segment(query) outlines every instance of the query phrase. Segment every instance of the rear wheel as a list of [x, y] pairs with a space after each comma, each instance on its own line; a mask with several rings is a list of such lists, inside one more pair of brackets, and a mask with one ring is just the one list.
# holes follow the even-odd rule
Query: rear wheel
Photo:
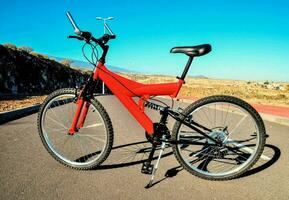
[[71, 125], [73, 117], [77, 107], [75, 102], [75, 89], [67, 88], [69, 89], [61, 89], [54, 92], [47, 97], [40, 109], [38, 117], [38, 129], [41, 140], [44, 146], [47, 150], [56, 160], [65, 165], [77, 169], [91, 169], [96, 167], [102, 163], [108, 156], [111, 150], [113, 143], [113, 130], [110, 118], [104, 108], [97, 100], [93, 99], [89, 100], [89, 108], [86, 119], [82, 128], [81, 128], [72, 135], [68, 134], [68, 130]]
[[174, 125], [172, 136], [174, 140], [189, 140], [200, 143], [198, 145], [178, 144], [173, 146], [173, 150], [176, 157], [179, 162], [186, 170], [195, 175], [202, 178], [212, 180], [228, 180], [241, 175], [254, 165], [261, 155], [263, 151], [265, 142], [265, 128], [262, 119], [254, 108], [242, 100], [231, 96], [212, 96], [197, 101], [186, 108], [182, 113], [185, 118], [190, 119], [211, 130], [205, 133], [216, 140], [223, 142], [221, 146], [217, 146], [214, 141], [210, 140], [178, 121]]

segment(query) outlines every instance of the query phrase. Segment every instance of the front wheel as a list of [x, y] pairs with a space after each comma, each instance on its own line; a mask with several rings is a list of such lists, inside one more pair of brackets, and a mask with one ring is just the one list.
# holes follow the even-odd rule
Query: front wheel
[[113, 130], [110, 118], [104, 108], [96, 99], [92, 99], [86, 102], [89, 106], [86, 118], [82, 127], [77, 130], [73, 135], [69, 134], [69, 130], [77, 107], [76, 102], [75, 89], [69, 88], [65, 89], [61, 89], [54, 92], [47, 97], [41, 107], [38, 116], [38, 131], [42, 142], [47, 151], [58, 161], [63, 164], [72, 168], [81, 170], [94, 168], [101, 164], [108, 156], [111, 150], [113, 143]]
[[242, 100], [231, 96], [212, 96], [198, 100], [182, 111], [183, 118], [191, 120], [209, 129], [205, 133], [216, 140], [221, 141], [221, 145], [215, 145], [215, 142], [202, 135], [186, 126], [179, 121], [175, 123], [172, 134], [173, 140], [189, 140], [197, 143], [195, 145], [181, 144], [173, 145], [173, 152], [179, 163], [188, 171], [192, 174], [205, 179], [214, 180], [228, 180], [239, 176], [245, 172], [257, 162], [263, 151], [265, 142], [265, 129], [264, 124], [260, 116], [254, 108]]

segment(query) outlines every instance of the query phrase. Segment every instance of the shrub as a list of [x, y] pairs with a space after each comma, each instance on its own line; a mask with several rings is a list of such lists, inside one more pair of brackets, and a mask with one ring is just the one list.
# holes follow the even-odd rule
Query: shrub
[[286, 97], [286, 95], [284, 94], [278, 94], [276, 97], [276, 99], [285, 99]]
[[50, 58], [46, 55], [41, 54], [34, 52], [33, 52], [30, 54], [41, 59], [47, 59]]
[[74, 61], [67, 59], [65, 59], [60, 62], [60, 63], [68, 67], [70, 67], [70, 66], [73, 62]]
[[7, 43], [3, 45], [4, 47], [9, 48], [15, 50], [17, 49], [16, 45], [9, 43]]
[[28, 46], [22, 46], [17, 49], [25, 52], [30, 53], [33, 51], [33, 50], [34, 49]]

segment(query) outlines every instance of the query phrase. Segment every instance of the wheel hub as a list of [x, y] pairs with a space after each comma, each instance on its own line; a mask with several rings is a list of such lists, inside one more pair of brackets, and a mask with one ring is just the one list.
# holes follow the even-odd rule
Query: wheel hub
[[[226, 140], [227, 135], [225, 131], [224, 132], [222, 128], [216, 128], [218, 129], [214, 129], [211, 133], [207, 134], [214, 139], [219, 142], [224, 142], [225, 138]], [[211, 144], [215, 144], [215, 142], [213, 140], [209, 139], [207, 139], [208, 143]]]
[[[225, 146], [223, 145], [227, 137], [227, 135], [226, 128], [214, 128], [211, 133], [207, 134], [211, 137], [216, 140], [219, 144], [216, 148], [215, 146], [213, 152], [212, 150], [212, 155], [216, 158], [223, 158], [227, 153], [227, 148], [223, 147]], [[213, 140], [209, 139], [207, 139], [208, 144], [215, 144], [215, 142]]]

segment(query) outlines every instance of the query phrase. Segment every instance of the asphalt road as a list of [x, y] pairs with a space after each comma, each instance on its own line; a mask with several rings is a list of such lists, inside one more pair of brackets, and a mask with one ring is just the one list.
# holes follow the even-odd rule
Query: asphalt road
[[[161, 159], [160, 167], [155, 179], [157, 183], [150, 189], [144, 188], [151, 177], [140, 173], [141, 163], [146, 157], [142, 150], [151, 146], [145, 140], [143, 130], [131, 116], [114, 97], [103, 97], [99, 100], [104, 104], [112, 120], [115, 134], [114, 147], [109, 157], [102, 165], [100, 169], [88, 171], [78, 171], [67, 168], [55, 161], [46, 151], [42, 145], [37, 132], [36, 121], [37, 115], [35, 114], [5, 124], [0, 126], [0, 199], [194, 199], [289, 199], [289, 141], [288, 137], [289, 127], [265, 121], [266, 128], [269, 137], [263, 154], [271, 159], [269, 160], [260, 159], [256, 165], [242, 177], [233, 180], [221, 182], [203, 180], [190, 174], [181, 168], [172, 154], [170, 148], [165, 149], [165, 157]], [[153, 111], [149, 114], [156, 120], [157, 115]]]

